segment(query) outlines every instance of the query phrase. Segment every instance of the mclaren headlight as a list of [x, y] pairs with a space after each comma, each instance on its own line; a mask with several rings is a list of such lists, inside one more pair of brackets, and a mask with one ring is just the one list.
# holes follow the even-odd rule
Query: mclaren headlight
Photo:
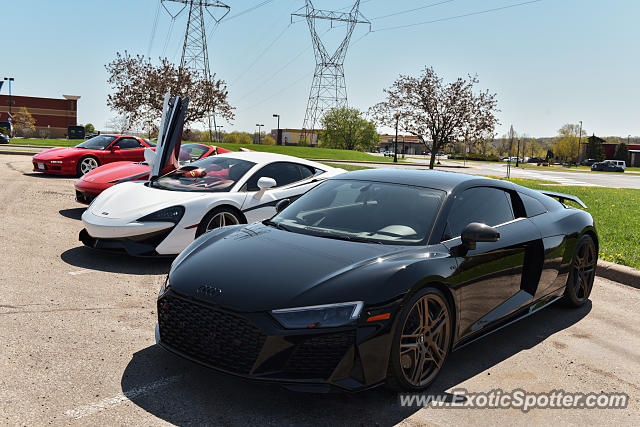
[[284, 328], [291, 329], [309, 328], [324, 327], [337, 327], [346, 325], [355, 322], [359, 317], [363, 307], [363, 301], [351, 302], [323, 305], [294, 308], [282, 309], [270, 311], [272, 315]]
[[178, 223], [184, 214], [185, 210], [184, 206], [174, 206], [149, 214], [137, 220], [140, 222], [152, 222], [150, 221], [171, 222]]

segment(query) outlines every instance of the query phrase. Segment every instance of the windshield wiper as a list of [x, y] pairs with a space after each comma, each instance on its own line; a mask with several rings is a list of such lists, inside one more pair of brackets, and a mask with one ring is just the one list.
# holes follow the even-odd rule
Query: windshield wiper
[[306, 230], [313, 232], [315, 236], [322, 237], [332, 239], [349, 241], [365, 243], [382, 244], [382, 242], [377, 240], [365, 238], [362, 237], [333, 232], [315, 228], [313, 227], [305, 227], [305, 231]]
[[272, 226], [276, 228], [284, 231], [293, 232], [293, 230], [291, 228], [281, 224], [280, 222], [276, 222], [269, 219], [262, 222], [263, 224], [268, 226]]

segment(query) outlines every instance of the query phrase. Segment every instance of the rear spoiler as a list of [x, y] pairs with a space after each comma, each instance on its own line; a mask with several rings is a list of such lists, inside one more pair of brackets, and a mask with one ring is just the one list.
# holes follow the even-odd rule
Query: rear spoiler
[[561, 203], [563, 203], [567, 200], [572, 201], [576, 203], [582, 207], [582, 208], [587, 209], [587, 207], [578, 197], [562, 193], [554, 192], [543, 190], [538, 190], [538, 191], [547, 196], [558, 199]]

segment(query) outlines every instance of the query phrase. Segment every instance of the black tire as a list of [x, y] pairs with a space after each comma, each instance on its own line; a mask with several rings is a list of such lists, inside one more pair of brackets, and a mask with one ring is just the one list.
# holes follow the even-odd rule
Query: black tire
[[595, 243], [593, 239], [590, 235], [585, 235], [581, 237], [576, 245], [573, 256], [571, 261], [569, 274], [564, 294], [564, 300], [569, 306], [578, 307], [584, 305], [589, 298], [595, 277], [598, 257]]
[[[452, 309], [446, 297], [439, 289], [428, 287], [421, 290], [411, 297], [399, 314], [392, 344], [387, 375], [387, 386], [392, 389], [398, 391], [418, 392], [424, 390], [434, 381], [446, 360], [451, 348], [453, 333]], [[420, 321], [421, 311], [420, 306], [424, 312], [425, 304], [429, 314], [426, 320], [432, 324], [426, 326]], [[415, 369], [421, 365], [419, 372]]]
[[79, 178], [84, 175], [90, 171], [100, 166], [100, 162], [96, 157], [92, 156], [85, 156], [78, 160], [76, 170], [76, 174]]
[[203, 219], [198, 226], [196, 233], [196, 238], [212, 230], [221, 226], [240, 224], [245, 222], [244, 217], [236, 210], [230, 207], [222, 206], [223, 207], [218, 207], [210, 211]]

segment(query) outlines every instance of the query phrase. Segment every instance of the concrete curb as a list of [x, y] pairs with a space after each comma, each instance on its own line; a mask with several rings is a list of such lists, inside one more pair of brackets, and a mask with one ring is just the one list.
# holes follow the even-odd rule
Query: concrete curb
[[640, 289], [640, 270], [606, 261], [598, 259], [598, 263], [597, 276], [604, 278], [635, 288]]
[[39, 153], [41, 151], [24, 151], [12, 150], [8, 150], [0, 148], [0, 154], [20, 155], [30, 155], [32, 156]]

